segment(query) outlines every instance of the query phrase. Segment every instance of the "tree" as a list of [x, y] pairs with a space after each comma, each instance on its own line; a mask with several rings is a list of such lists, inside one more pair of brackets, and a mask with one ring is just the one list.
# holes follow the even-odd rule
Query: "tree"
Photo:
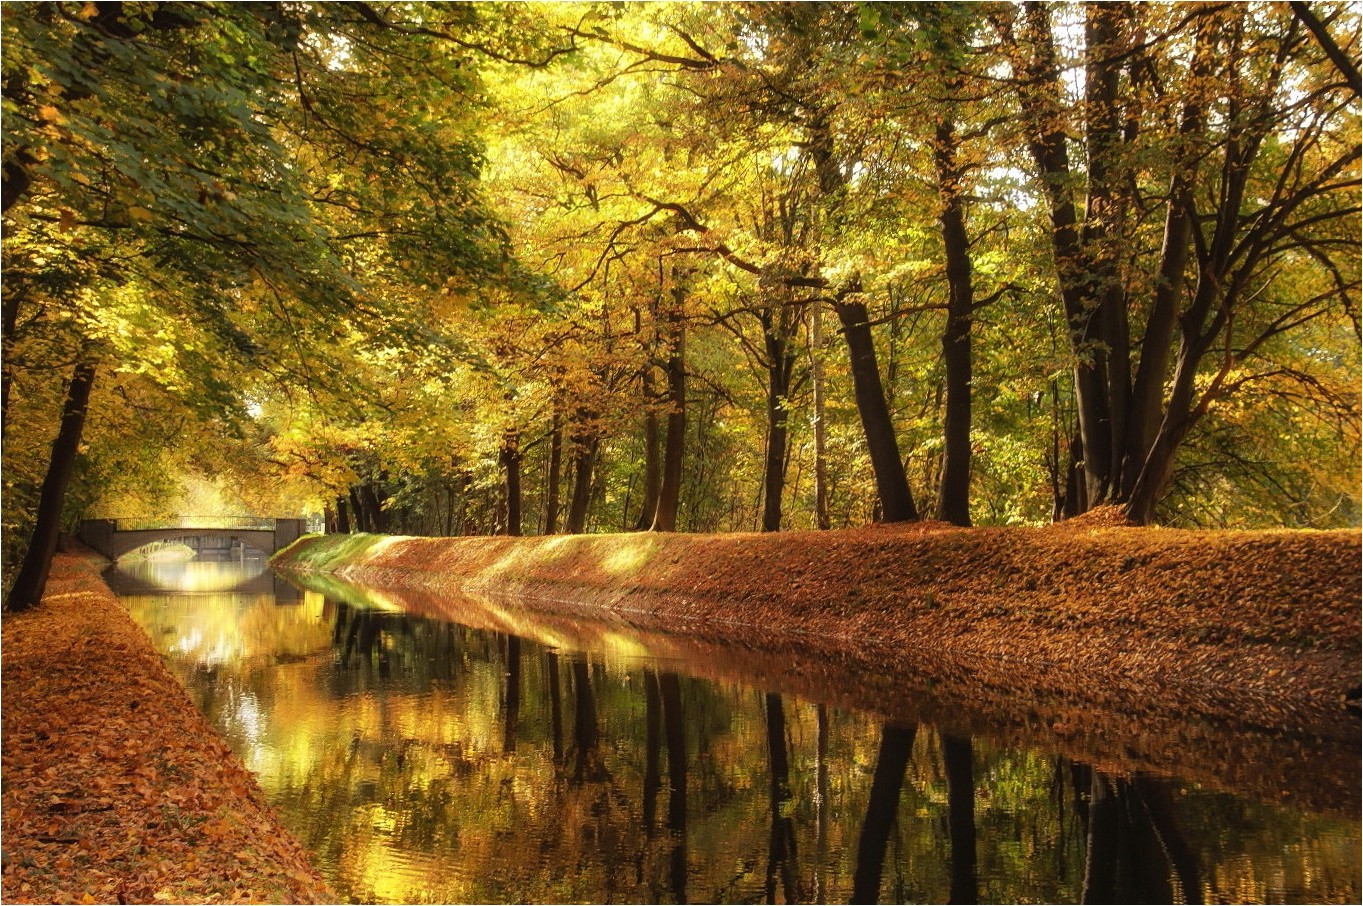
[[[1246, 7], [1171, 9], [1176, 21], [1147, 21], [1146, 12], [1094, 4], [1085, 7], [1085, 96], [1077, 106], [1065, 107], [1050, 8], [1033, 2], [1001, 29], [1017, 40], [1013, 61], [1032, 154], [1050, 212], [1057, 281], [1069, 324], [1086, 485], [1084, 503], [1121, 502], [1134, 520], [1148, 522], [1166, 491], [1184, 440], [1215, 404], [1242, 385], [1231, 377], [1237, 367], [1264, 357], [1274, 336], [1357, 308], [1357, 257], [1334, 230], [1355, 220], [1359, 144], [1348, 136], [1347, 98], [1336, 82], [1319, 77], [1323, 66], [1291, 17]], [[1082, 112], [1088, 195], [1082, 209], [1074, 196], [1075, 179], [1068, 144], [1069, 108]], [[1159, 147], [1169, 188], [1153, 206], [1142, 193], [1137, 150]], [[1278, 289], [1301, 266], [1324, 269], [1331, 281], [1322, 292], [1285, 298]], [[1153, 212], [1162, 211], [1162, 239], [1154, 256], [1123, 255], [1123, 249], [1143, 249]], [[1128, 312], [1139, 297], [1147, 300], [1140, 339], [1133, 339]], [[1191, 59], [1180, 72], [1176, 37], [1193, 30]], [[1147, 286], [1136, 279], [1139, 260], [1157, 277]], [[1150, 117], [1173, 108], [1177, 117]]]

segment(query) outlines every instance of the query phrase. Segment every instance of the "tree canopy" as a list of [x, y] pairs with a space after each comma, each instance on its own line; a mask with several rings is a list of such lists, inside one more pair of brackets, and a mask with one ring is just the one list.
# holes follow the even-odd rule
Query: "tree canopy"
[[4, 546], [8, 582], [33, 546], [78, 518], [183, 512], [196, 477], [212, 477], [242, 511], [326, 518], [331, 529], [437, 534], [631, 530], [783, 530], [932, 517], [960, 524], [1038, 523], [1114, 503], [1137, 521], [1212, 527], [1357, 525], [1359, 514], [1359, 14], [1347, 4], [857, 3], [211, 3], [10, 3], [3, 14]]

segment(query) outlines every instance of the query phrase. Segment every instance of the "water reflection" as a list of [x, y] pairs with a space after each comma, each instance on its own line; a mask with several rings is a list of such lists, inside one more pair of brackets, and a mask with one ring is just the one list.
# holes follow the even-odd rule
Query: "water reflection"
[[124, 600], [316, 858], [339, 895], [354, 901], [401, 902], [811, 902], [1353, 901], [1361, 894], [1358, 822], [1312, 814], [1142, 774], [1111, 774], [1070, 758], [939, 730], [934, 724], [882, 722], [861, 710], [820, 705], [788, 690], [697, 678], [703, 665], [642, 657], [645, 647], [616, 628], [557, 627], [555, 639], [595, 632], [614, 640], [602, 650], [584, 651], [530, 637], [365, 606], [308, 592], [282, 607], [270, 595], [216, 592], [196, 595], [136, 594]]

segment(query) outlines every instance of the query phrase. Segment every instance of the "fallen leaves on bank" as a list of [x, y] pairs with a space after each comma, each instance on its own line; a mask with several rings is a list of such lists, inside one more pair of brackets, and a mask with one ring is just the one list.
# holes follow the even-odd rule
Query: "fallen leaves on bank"
[[95, 564], [76, 556], [58, 555], [42, 606], [3, 619], [3, 790], [0, 801], [3, 848], [0, 894], [6, 902], [192, 903], [197, 902], [305, 903], [335, 900], [297, 842], [283, 830], [251, 776], [203, 718], [130, 618], [95, 574]]
[[1138, 713], [1157, 707], [1192, 717], [1236, 720], [1274, 731], [1355, 735], [1357, 724], [1346, 709], [1360, 671], [1360, 538], [1357, 531], [1196, 531], [1129, 527], [1114, 508], [1107, 508], [1055, 526], [962, 529], [930, 522], [818, 532], [710, 535], [643, 533], [522, 538], [386, 538], [378, 536], [329, 536], [302, 540], [278, 556], [283, 567], [328, 572], [366, 584], [442, 593], [479, 592], [525, 596], [563, 612], [613, 612], [645, 627], [736, 635], [746, 626], [855, 647], [877, 644], [939, 680], [958, 673], [950, 663], [967, 664], [972, 687], [986, 683], [1000, 694], [1073, 695], [1114, 710]]

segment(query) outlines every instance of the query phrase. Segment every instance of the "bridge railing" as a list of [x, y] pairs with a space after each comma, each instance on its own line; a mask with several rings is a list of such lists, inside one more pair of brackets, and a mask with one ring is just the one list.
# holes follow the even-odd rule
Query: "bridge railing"
[[136, 531], [178, 529], [232, 529], [266, 531], [276, 531], [277, 520], [273, 518], [238, 516], [183, 516], [172, 520], [141, 518], [122, 518], [113, 520], [115, 531]]

